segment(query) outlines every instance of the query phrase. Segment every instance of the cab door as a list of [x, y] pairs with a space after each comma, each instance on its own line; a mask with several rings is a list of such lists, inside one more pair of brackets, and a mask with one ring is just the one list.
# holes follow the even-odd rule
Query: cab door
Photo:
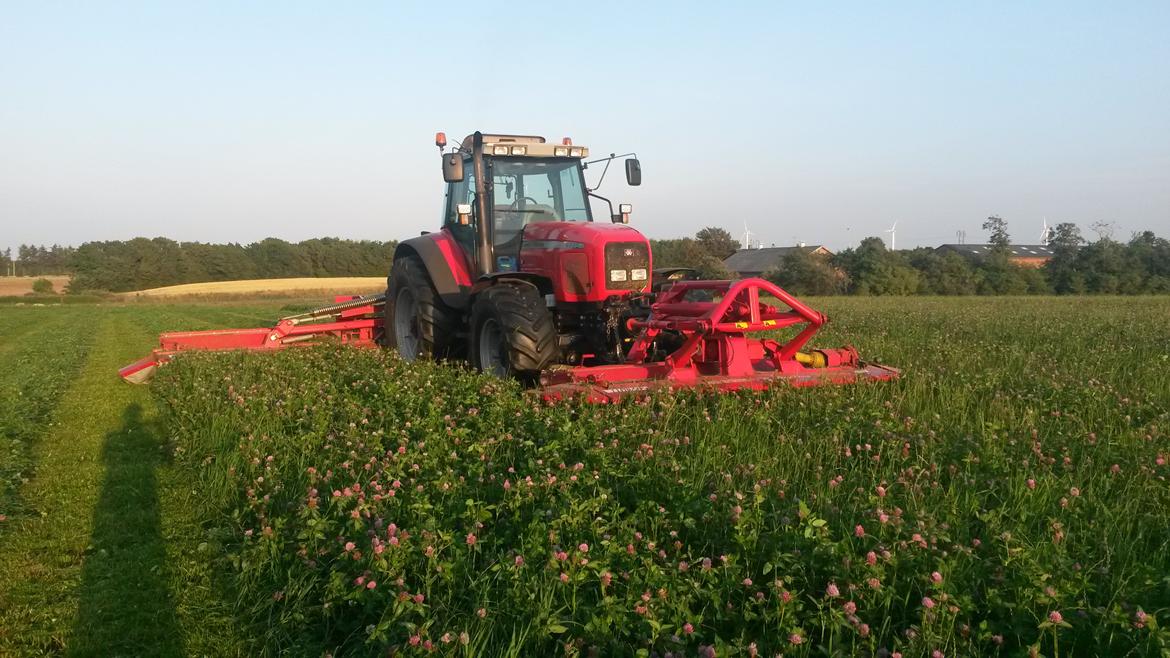
[[465, 174], [463, 181], [449, 183], [444, 213], [442, 229], [450, 233], [460, 248], [465, 261], [470, 265], [474, 262], [474, 255], [476, 251], [476, 228], [473, 217], [469, 215], [467, 224], [461, 224], [457, 209], [458, 205], [465, 204], [474, 206], [475, 182], [474, 168], [470, 159], [465, 159], [463, 167]]

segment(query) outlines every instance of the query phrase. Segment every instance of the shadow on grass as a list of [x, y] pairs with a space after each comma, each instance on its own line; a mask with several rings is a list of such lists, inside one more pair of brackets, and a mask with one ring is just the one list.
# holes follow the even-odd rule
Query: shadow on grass
[[102, 452], [105, 476], [94, 514], [93, 532], [83, 570], [78, 614], [69, 644], [68, 655], [85, 656], [145, 655], [158, 656], [183, 655], [184, 648], [173, 598], [168, 588], [167, 557], [162, 533], [156, 470], [164, 463], [156, 428], [143, 417], [141, 405], [131, 404], [124, 412], [122, 426], [105, 437]]

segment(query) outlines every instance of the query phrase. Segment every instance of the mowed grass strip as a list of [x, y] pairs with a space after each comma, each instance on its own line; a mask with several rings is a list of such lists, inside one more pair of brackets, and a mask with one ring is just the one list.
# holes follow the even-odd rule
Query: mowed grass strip
[[88, 308], [89, 328], [95, 335], [90, 356], [57, 408], [55, 426], [41, 439], [35, 452], [36, 476], [23, 488], [22, 497], [35, 502], [40, 514], [13, 519], [0, 545], [0, 655], [63, 653], [82, 656], [149, 655], [185, 655], [189, 644], [197, 654], [231, 654], [237, 645], [228, 614], [218, 605], [211, 578], [198, 560], [199, 527], [192, 519], [181, 476], [167, 467], [166, 451], [148, 391], [119, 381], [116, 368], [138, 357], [154, 341], [154, 327], [174, 320], [178, 309], [157, 309], [145, 317], [137, 308]]
[[[140, 437], [146, 433], [139, 391], [124, 387], [111, 376], [127, 353], [120, 337], [133, 329], [108, 316], [91, 323], [97, 343], [74, 385], [67, 391], [57, 412], [58, 422], [36, 450], [37, 476], [26, 486], [25, 497], [36, 502], [43, 516], [19, 520], [0, 554], [0, 569], [8, 582], [0, 602], [6, 620], [0, 632], [0, 648], [14, 653], [57, 652], [67, 648], [75, 618], [87, 621], [79, 644], [92, 646], [93, 653], [117, 653], [116, 647], [158, 647], [141, 636], [154, 634], [174, 612], [157, 590], [161, 566], [155, 550], [134, 550], [133, 543], [143, 541], [135, 532], [158, 523], [143, 517], [157, 516], [157, 492], [129, 484], [134, 478], [122, 468], [127, 444], [143, 445]], [[103, 577], [114, 569], [102, 567], [107, 562], [119, 561], [139, 573], [119, 586]], [[121, 618], [118, 638], [108, 637], [112, 625], [99, 623], [115, 609]], [[131, 457], [140, 467], [151, 468], [159, 450]], [[125, 624], [143, 607], [153, 608], [147, 619]]]
[[0, 536], [15, 517], [30, 512], [28, 503], [18, 495], [21, 483], [31, 476], [33, 467], [31, 449], [36, 440], [46, 432], [63, 391], [68, 388], [92, 341], [81, 313], [74, 309], [56, 312], [39, 309], [13, 309], [0, 318], [0, 448]]

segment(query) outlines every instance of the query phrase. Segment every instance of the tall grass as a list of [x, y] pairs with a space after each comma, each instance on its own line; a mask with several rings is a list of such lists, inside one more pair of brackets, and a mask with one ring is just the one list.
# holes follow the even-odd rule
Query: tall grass
[[194, 470], [209, 526], [208, 550], [233, 577], [242, 617], [252, 623], [266, 651], [486, 655], [933, 655], [1042, 653], [1046, 655], [1144, 655], [1168, 651], [1170, 636], [1161, 626], [1170, 614], [1170, 439], [1169, 300], [1030, 300], [830, 300], [835, 322], [822, 344], [853, 342], [906, 372], [893, 384], [717, 396], [683, 393], [611, 406], [543, 405], [513, 385], [442, 366], [404, 364], [391, 353], [325, 348], [270, 355], [193, 355], [165, 368], [157, 385], [181, 461]]

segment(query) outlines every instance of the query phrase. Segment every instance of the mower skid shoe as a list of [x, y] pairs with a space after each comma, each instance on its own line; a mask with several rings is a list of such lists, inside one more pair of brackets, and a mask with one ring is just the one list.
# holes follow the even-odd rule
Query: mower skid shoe
[[145, 358], [123, 367], [119, 371], [119, 376], [124, 380], [133, 384], [145, 384], [152, 378], [155, 371], [160, 364], [156, 358], [153, 356]]

